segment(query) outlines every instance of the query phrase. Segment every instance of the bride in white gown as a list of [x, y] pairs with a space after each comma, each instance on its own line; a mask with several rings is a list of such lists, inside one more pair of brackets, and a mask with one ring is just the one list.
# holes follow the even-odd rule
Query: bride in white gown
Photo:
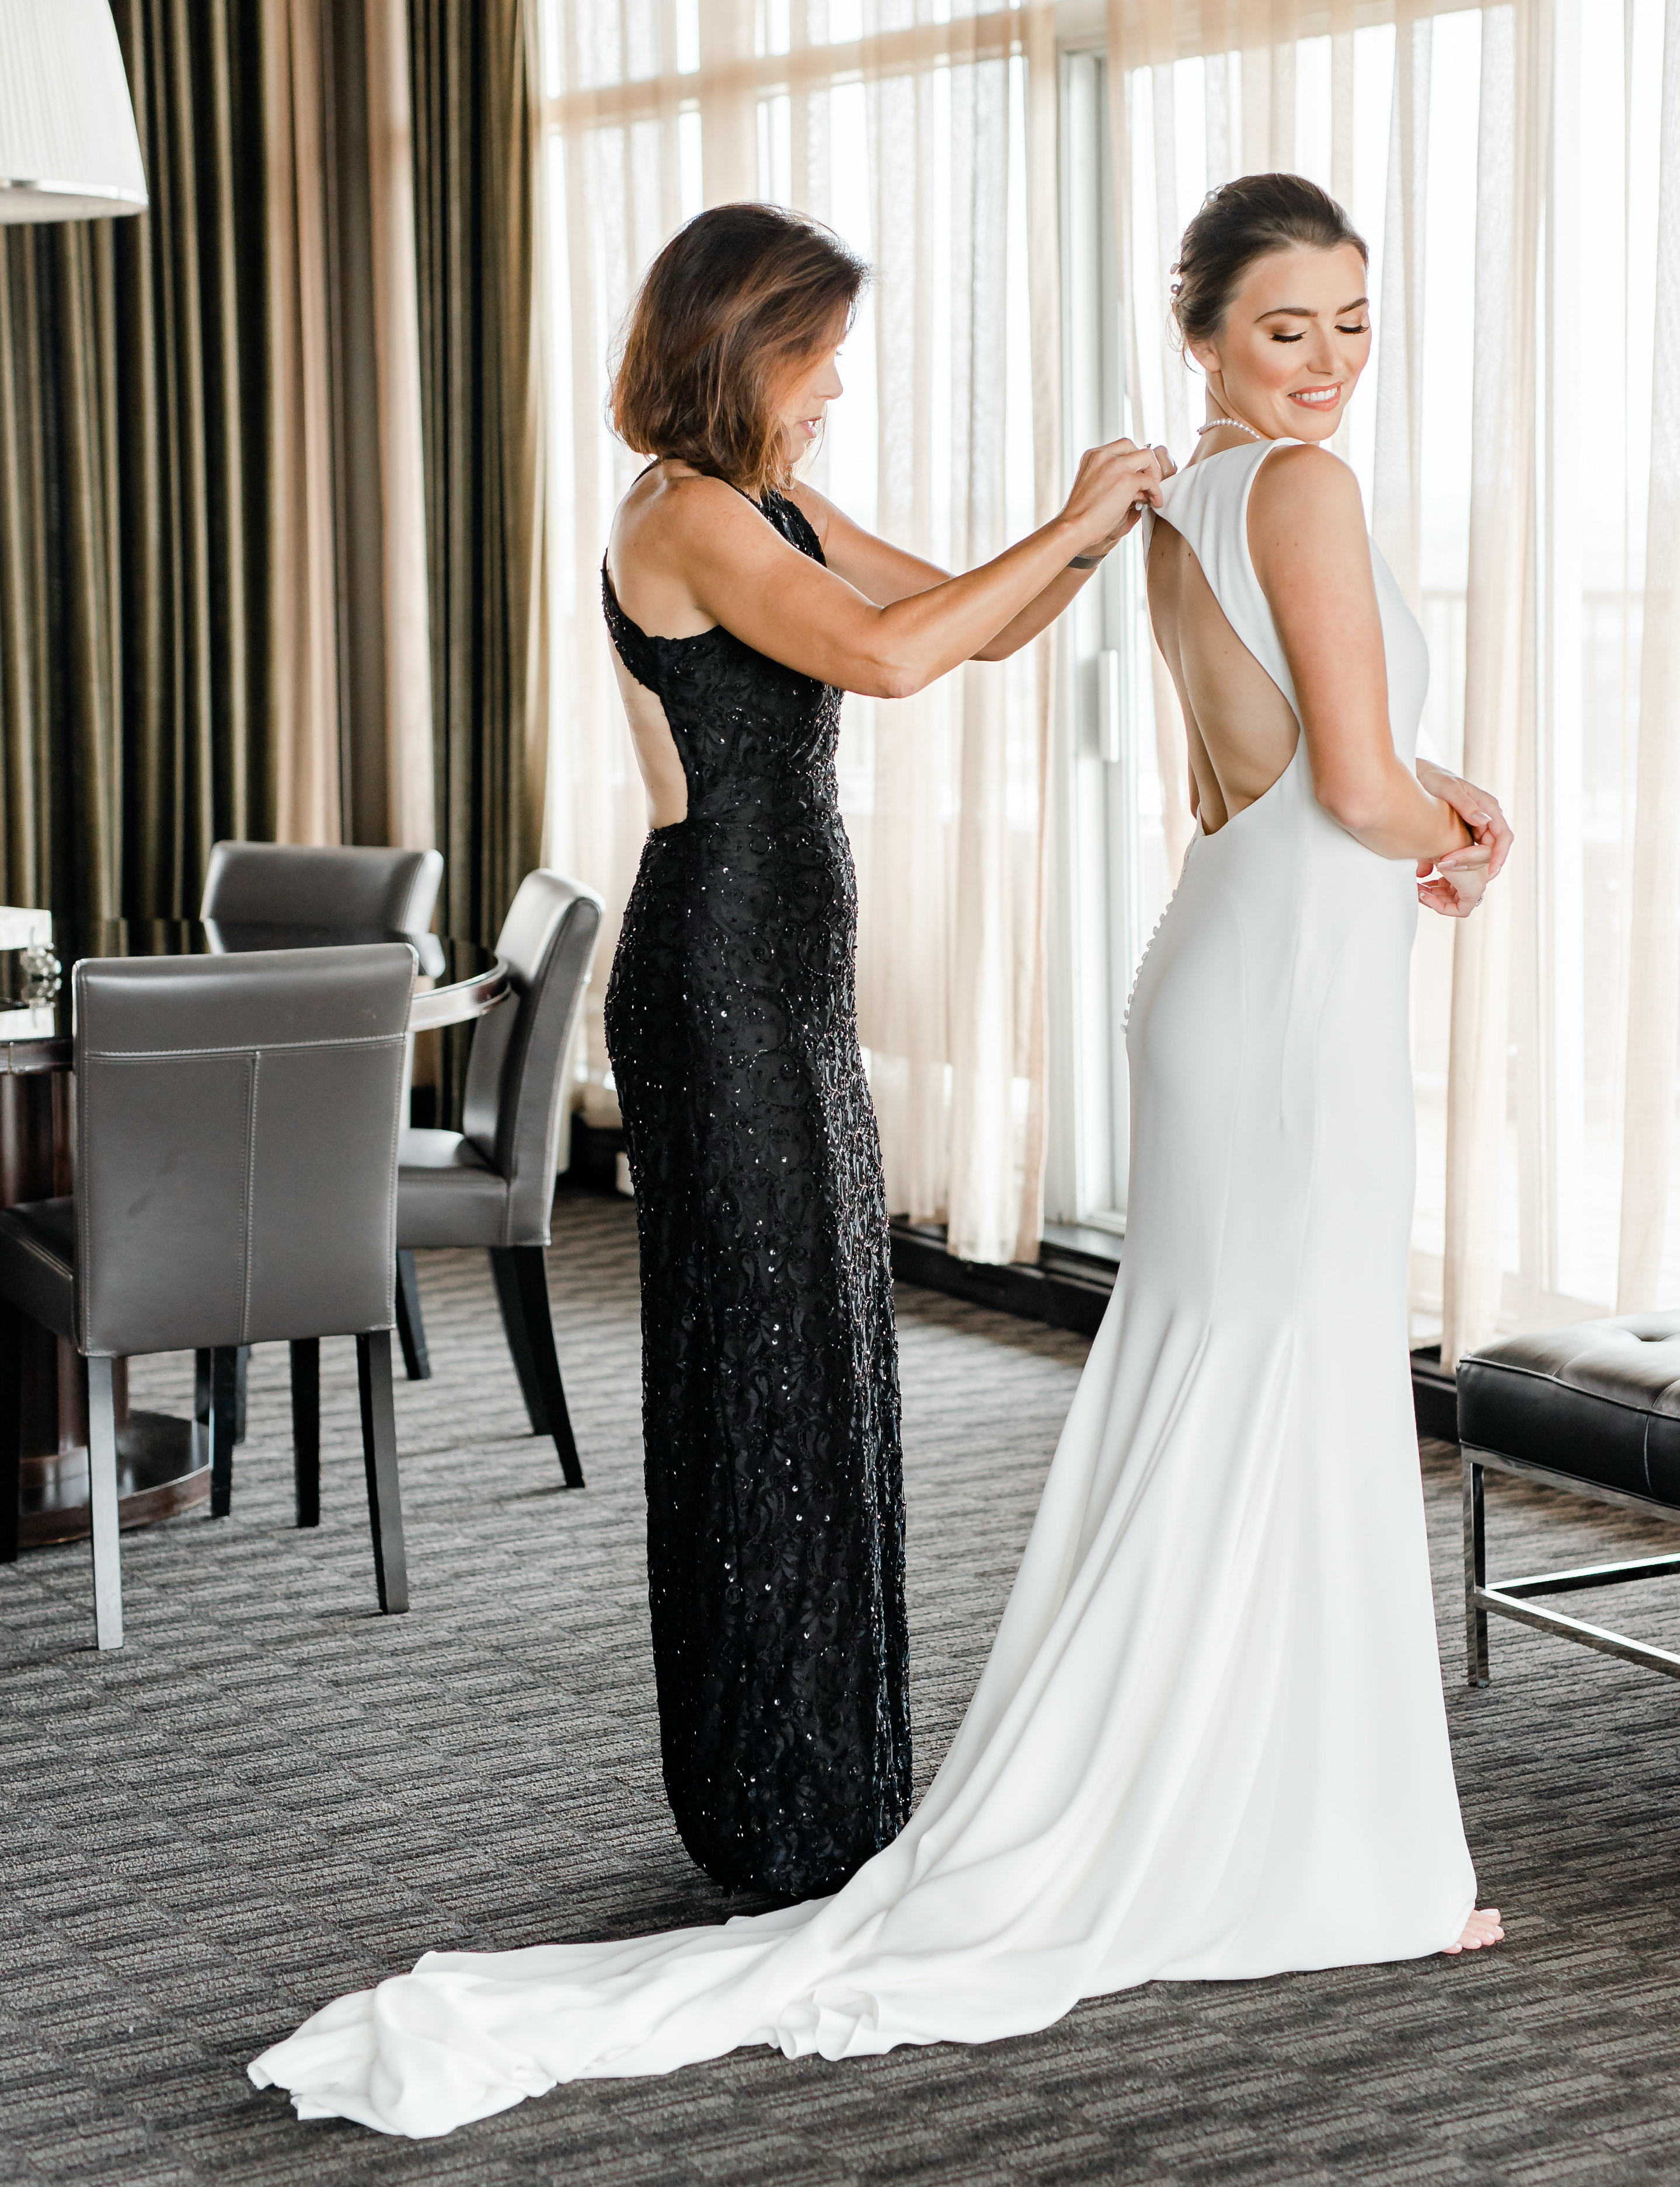
[[1188, 347], [1208, 372], [1210, 419], [1194, 461], [1168, 482], [1149, 548], [1151, 610], [1187, 714], [1200, 823], [1180, 884], [1138, 974], [1127, 1032], [1133, 1154], [1125, 1262], [1065, 1428], [1014, 1588], [969, 1714], [909, 1826], [834, 1897], [709, 1927], [616, 1942], [424, 1956], [414, 1971], [329, 2004], [250, 2068], [254, 2081], [287, 2086], [302, 2117], [342, 2116], [395, 2134], [435, 2136], [578, 2077], [657, 2074], [753, 2043], [837, 2059], [937, 2041], [980, 2042], [1042, 2028], [1083, 1998], [1154, 1980], [1228, 1980], [1419, 1956], [1497, 1941], [1497, 1914], [1477, 1914], [1445, 1724], [1408, 1377], [1406, 1281], [1413, 1166], [1407, 976], [1418, 895], [1447, 913], [1469, 909], [1509, 837], [1492, 799], [1410, 763], [1428, 669], [1422, 635], [1366, 536], [1352, 474], [1323, 450], [1369, 353], [1363, 250], [1332, 202], [1295, 177], [1251, 177], [1215, 194], [1187, 234], [1176, 306]]

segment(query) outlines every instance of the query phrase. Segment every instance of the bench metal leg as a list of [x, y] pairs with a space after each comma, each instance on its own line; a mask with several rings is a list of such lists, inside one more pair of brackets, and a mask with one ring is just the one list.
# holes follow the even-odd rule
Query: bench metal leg
[[554, 1342], [544, 1249], [534, 1245], [491, 1249], [491, 1257], [504, 1327], [534, 1434], [553, 1436], [566, 1487], [578, 1488], [586, 1486], [570, 1420]]
[[1553, 1487], [1673, 1521], [1676, 1510], [1640, 1497], [1570, 1478], [1509, 1457], [1466, 1447], [1462, 1449], [1464, 1493], [1464, 1547], [1469, 1683], [1474, 1687], [1489, 1683], [1487, 1616], [1490, 1612], [1672, 1678], [1680, 1678], [1680, 1655], [1537, 1605], [1537, 1598], [1587, 1591], [1643, 1579], [1680, 1577], [1680, 1555], [1641, 1558], [1493, 1581], [1487, 1581], [1483, 1484], [1486, 1465]]
[[320, 1515], [320, 1339], [291, 1341], [289, 1345], [290, 1396], [294, 1446], [296, 1526], [301, 1528], [317, 1526]]
[[380, 1611], [394, 1614], [409, 1609], [395, 1425], [391, 1331], [380, 1330], [357, 1337], [359, 1396], [377, 1588]]
[[120, 1649], [123, 1642], [115, 1417], [113, 1362], [109, 1357], [87, 1358], [91, 1539], [97, 1647], [102, 1650]]
[[407, 1379], [411, 1381], [431, 1378], [414, 1254], [411, 1249], [399, 1249], [396, 1255], [395, 1296], [397, 1331], [403, 1358]]
[[1484, 1473], [1481, 1465], [1467, 1453], [1463, 1460], [1464, 1555], [1468, 1683], [1473, 1689], [1490, 1684], [1487, 1614], [1478, 1599], [1486, 1585]]
[[[1480, 1598], [1486, 1606], [1537, 1630], [1584, 1644], [1601, 1653], [1658, 1671], [1669, 1677], [1680, 1678], [1680, 1656], [1556, 1612], [1537, 1608], [1526, 1596], [1543, 1590], [1532, 1581], [1491, 1585]], [[1603, 1579], [1594, 1583], [1609, 1584], [1643, 1577], [1672, 1576], [1669, 1560], [1655, 1560], [1655, 1566], [1625, 1566], [1619, 1568], [1615, 1580]], [[1520, 1585], [1525, 1589], [1521, 1595], [1514, 1591]]]

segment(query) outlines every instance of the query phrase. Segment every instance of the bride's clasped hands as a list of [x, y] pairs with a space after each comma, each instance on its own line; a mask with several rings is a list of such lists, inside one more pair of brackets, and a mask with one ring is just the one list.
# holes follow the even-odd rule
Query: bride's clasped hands
[[1497, 798], [1437, 764], [1420, 758], [1415, 770], [1423, 788], [1453, 808], [1472, 835], [1471, 843], [1436, 861], [1419, 859], [1417, 867], [1419, 902], [1426, 908], [1447, 917], [1465, 918], [1479, 905], [1487, 887], [1503, 869], [1513, 842], [1513, 834]]

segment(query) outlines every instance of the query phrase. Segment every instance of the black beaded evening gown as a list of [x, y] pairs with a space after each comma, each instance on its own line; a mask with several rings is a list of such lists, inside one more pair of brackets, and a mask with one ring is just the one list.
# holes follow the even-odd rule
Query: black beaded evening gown
[[[855, 1027], [856, 884], [834, 772], [841, 694], [756, 652], [719, 627], [685, 639], [649, 637], [621, 611], [604, 567], [604, 613], [626, 670], [660, 699], [688, 780], [688, 818], [650, 834], [630, 897], [605, 998], [605, 1024], [636, 1196], [641, 1262], [650, 1605], [666, 1786], [685, 1847], [716, 1881], [793, 1899], [831, 1892], [902, 1829], [910, 1809], [910, 1767], [899, 1401], [885, 1196], [878, 1135]], [[789, 543], [820, 561], [817, 537], [795, 503], [771, 494], [762, 511]]]

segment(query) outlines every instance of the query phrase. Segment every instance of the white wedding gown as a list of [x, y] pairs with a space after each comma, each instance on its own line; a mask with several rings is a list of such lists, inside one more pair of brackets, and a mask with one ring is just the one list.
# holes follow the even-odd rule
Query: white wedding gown
[[[1199, 836], [1138, 976], [1127, 1034], [1134, 1129], [1125, 1261], [1067, 1421], [990, 1661], [943, 1767], [904, 1833], [829, 1900], [637, 1941], [424, 1956], [414, 1971], [330, 2004], [250, 2067], [255, 2082], [287, 2086], [302, 2117], [342, 2116], [394, 2134], [435, 2136], [578, 2077], [657, 2074], [753, 2043], [840, 2060], [907, 2044], [985, 2041], [1042, 2028], [1082, 1999], [1153, 1980], [1222, 1981], [1435, 1954], [1457, 1939], [1475, 1902], [1445, 1724], [1408, 1377], [1406, 1282], [1413, 1164], [1407, 970], [1417, 909], [1411, 868], [1364, 850], [1314, 801], [1304, 739], [1277, 784], [1212, 836]], [[1165, 505], [1239, 636], [1295, 704], [1289, 670], [1246, 549], [1247, 495], [1268, 442], [1208, 457], [1169, 481]], [[1396, 741], [1409, 761], [1428, 673], [1423, 636], [1374, 551]]]

